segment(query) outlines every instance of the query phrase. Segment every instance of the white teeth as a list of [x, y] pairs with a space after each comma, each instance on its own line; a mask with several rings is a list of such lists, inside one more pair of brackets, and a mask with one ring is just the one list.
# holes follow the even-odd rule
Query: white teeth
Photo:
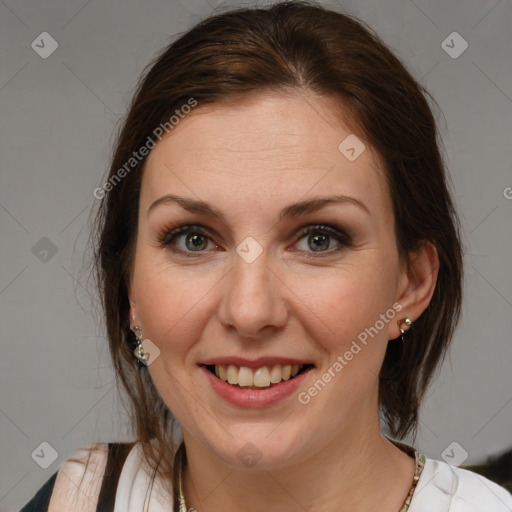
[[237, 383], [241, 386], [252, 386], [253, 384], [253, 374], [251, 369], [247, 367], [241, 367], [238, 373], [238, 381]]
[[254, 385], [258, 387], [265, 387], [270, 386], [270, 373], [268, 367], [264, 366], [264, 367], [257, 369], [257, 370], [254, 374]]
[[233, 365], [215, 365], [215, 374], [222, 380], [232, 385], [238, 385], [241, 387], [257, 387], [264, 388], [268, 387], [272, 384], [276, 384], [282, 381], [286, 381], [298, 374], [304, 365], [275, 365], [271, 367], [263, 366], [254, 370], [248, 367], [237, 367]]
[[281, 365], [277, 365], [272, 367], [272, 369], [270, 373], [270, 379], [271, 383], [278, 383], [281, 381], [282, 375], [282, 369]]
[[238, 384], [238, 370], [235, 366], [231, 365], [228, 366], [227, 375], [227, 380], [229, 384]]

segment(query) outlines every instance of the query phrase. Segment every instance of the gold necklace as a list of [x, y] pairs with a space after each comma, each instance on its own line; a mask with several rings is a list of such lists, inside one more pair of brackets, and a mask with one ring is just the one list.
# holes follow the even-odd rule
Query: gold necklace
[[178, 477], [179, 475], [178, 481], [179, 479], [179, 508], [178, 512], [188, 512], [187, 509], [185, 501], [182, 484], [182, 460], [181, 458], [179, 465], [179, 470]]

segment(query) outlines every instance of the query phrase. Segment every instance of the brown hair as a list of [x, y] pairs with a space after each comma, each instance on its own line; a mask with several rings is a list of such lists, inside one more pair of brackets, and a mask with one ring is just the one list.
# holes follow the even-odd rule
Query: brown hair
[[152, 61], [141, 78], [127, 115], [119, 132], [108, 179], [111, 185], [100, 204], [94, 229], [96, 276], [101, 295], [111, 355], [117, 376], [130, 400], [136, 439], [141, 442], [148, 462], [163, 475], [172, 476], [173, 453], [171, 446], [173, 417], [154, 386], [146, 367], [139, 367], [129, 343], [129, 305], [127, 287], [136, 241], [139, 197], [144, 158], [115, 182], [111, 181], [156, 130], [192, 98], [199, 106], [242, 99], [255, 91], [292, 92], [308, 91], [337, 99], [355, 122], [362, 135], [382, 158], [394, 208], [396, 239], [400, 255], [406, 262], [408, 253], [427, 241], [433, 243], [439, 254], [440, 266], [435, 292], [429, 305], [407, 334], [405, 342], [389, 343], [380, 376], [379, 398], [382, 415], [393, 436], [402, 438], [417, 428], [419, 406], [436, 368], [444, 356], [460, 314], [462, 278], [462, 261], [458, 222], [447, 185], [447, 178], [439, 147], [436, 123], [429, 104], [429, 95], [371, 29], [352, 17], [306, 2], [283, 2], [264, 8], [243, 8], [209, 17], [180, 37]]

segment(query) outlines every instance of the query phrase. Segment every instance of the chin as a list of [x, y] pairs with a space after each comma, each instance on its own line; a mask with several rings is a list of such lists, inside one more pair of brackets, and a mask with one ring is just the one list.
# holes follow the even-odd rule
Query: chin
[[245, 433], [233, 437], [227, 436], [225, 444], [221, 446], [210, 445], [212, 450], [227, 464], [239, 470], [275, 470], [286, 466], [295, 460], [300, 458], [300, 447], [297, 443], [295, 437], [288, 432], [279, 435], [270, 433], [275, 426], [271, 428], [267, 424], [260, 429], [245, 428]]

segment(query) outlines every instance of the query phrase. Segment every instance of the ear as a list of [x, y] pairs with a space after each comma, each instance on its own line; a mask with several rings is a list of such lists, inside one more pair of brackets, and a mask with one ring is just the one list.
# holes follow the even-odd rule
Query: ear
[[436, 286], [439, 267], [439, 261], [437, 249], [431, 242], [426, 242], [417, 250], [409, 254], [409, 261], [405, 263], [401, 272], [397, 289], [398, 296], [397, 301], [402, 307], [397, 318], [397, 322], [390, 331], [391, 336], [397, 337], [401, 334], [399, 322], [407, 317], [414, 322], [423, 312], [428, 307]]

